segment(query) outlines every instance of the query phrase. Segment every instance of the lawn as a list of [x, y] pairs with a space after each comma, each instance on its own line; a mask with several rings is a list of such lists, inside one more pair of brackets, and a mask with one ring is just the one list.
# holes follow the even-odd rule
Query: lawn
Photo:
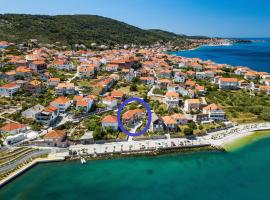
[[208, 103], [215, 103], [223, 107], [229, 120], [240, 123], [257, 122], [266, 121], [270, 121], [270, 99], [268, 95], [261, 93], [256, 94], [256, 96], [252, 96], [249, 92], [243, 90], [231, 91], [225, 91], [222, 90], [218, 91], [213, 91], [208, 93], [206, 99]]

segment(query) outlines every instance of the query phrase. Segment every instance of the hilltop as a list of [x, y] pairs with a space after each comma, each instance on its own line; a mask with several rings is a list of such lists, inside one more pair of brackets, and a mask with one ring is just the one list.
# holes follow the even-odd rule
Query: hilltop
[[5, 40], [15, 42], [22, 42], [31, 39], [37, 39], [41, 42], [45, 43], [60, 42], [61, 44], [70, 45], [81, 43], [89, 47], [92, 43], [103, 44], [113, 46], [117, 44], [123, 45], [124, 44], [136, 44], [147, 45], [154, 44], [158, 42], [163, 43], [172, 42], [170, 43], [176, 46], [184, 46], [190, 43], [187, 39], [191, 37], [160, 30], [145, 30], [119, 21], [104, 17], [93, 15], [59, 15], [55, 16], [41, 15], [11, 14], [0, 14], [0, 40]]

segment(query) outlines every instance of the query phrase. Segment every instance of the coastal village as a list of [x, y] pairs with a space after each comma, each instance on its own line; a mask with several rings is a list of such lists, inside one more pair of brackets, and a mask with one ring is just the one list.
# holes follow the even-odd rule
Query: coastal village
[[[269, 103], [270, 85], [270, 73], [256, 71], [244, 66], [234, 66], [207, 61], [196, 58], [186, 58], [175, 55], [164, 46], [160, 45], [149, 47], [139, 47], [126, 45], [117, 49], [106, 49], [103, 45], [98, 49], [87, 49], [82, 45], [78, 45], [77, 49], [69, 51], [67, 47], [56, 47], [52, 45], [41, 45], [34, 39], [25, 44], [16, 44], [5, 41], [0, 42], [1, 57], [0, 66], [0, 131], [2, 148], [7, 149], [17, 147], [15, 151], [22, 155], [33, 151], [29, 147], [65, 149], [69, 149], [69, 155], [75, 155], [73, 150], [78, 147], [82, 150], [88, 146], [107, 143], [116, 143], [138, 141], [152, 141], [169, 138], [195, 138], [206, 137], [212, 133], [227, 129], [243, 123], [266, 122], [270, 120], [269, 112], [261, 107], [254, 107], [247, 111], [240, 108], [247, 103], [261, 102], [262, 106]], [[146, 133], [138, 137], [130, 137], [120, 131], [117, 116], [118, 107], [125, 100], [132, 97], [142, 98], [150, 106], [152, 119], [150, 128]], [[126, 106], [122, 114], [122, 122], [129, 131], [135, 133], [144, 129], [147, 122], [147, 113], [144, 107], [138, 103], [134, 102]], [[210, 41], [199, 40], [199, 44], [206, 44]], [[144, 150], [146, 145], [140, 145], [139, 149]], [[171, 142], [170, 146], [177, 146], [176, 142]], [[95, 148], [92, 148], [93, 154], [97, 153]], [[133, 150], [130, 144], [127, 150]], [[112, 147], [111, 152], [115, 151], [116, 147]], [[158, 148], [154, 144], [152, 148]]]

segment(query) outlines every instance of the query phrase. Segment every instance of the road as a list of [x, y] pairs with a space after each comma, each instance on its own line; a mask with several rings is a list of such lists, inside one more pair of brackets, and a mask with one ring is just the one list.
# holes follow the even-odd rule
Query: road
[[17, 160], [14, 161], [9, 164], [2, 167], [0, 167], [0, 173], [10, 170], [14, 169], [15, 168], [19, 165], [27, 161], [31, 158], [38, 157], [40, 156], [51, 152], [51, 150], [41, 150], [37, 151], [31, 152], [30, 153], [25, 155], [25, 156], [22, 157]]

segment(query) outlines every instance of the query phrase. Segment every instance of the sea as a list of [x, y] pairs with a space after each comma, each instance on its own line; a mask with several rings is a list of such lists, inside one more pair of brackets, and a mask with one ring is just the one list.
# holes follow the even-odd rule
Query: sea
[[39, 164], [7, 185], [0, 189], [0, 199], [6, 200], [13, 199], [23, 200], [36, 199], [46, 200], [49, 199], [81, 199], [104, 200], [111, 199], [128, 200], [173, 200], [177, 199], [194, 200], [202, 199], [203, 200], [237, 200], [241, 199], [250, 200], [270, 199], [270, 172], [269, 168], [270, 164], [270, 138], [268, 137], [231, 152], [206, 152], [180, 153], [164, 155], [153, 157], [138, 157], [120, 158], [112, 160], [104, 160], [88, 161], [87, 164], [82, 165], [79, 161]]
[[235, 44], [228, 46], [203, 46], [198, 48], [194, 50], [190, 50], [175, 52], [170, 52], [173, 54], [189, 58], [199, 58], [203, 60], [211, 60], [218, 63], [225, 64], [229, 64], [235, 66], [246, 66], [252, 69], [257, 71], [261, 71], [270, 72], [270, 38], [244, 38], [254, 41], [251, 43], [243, 43]]

